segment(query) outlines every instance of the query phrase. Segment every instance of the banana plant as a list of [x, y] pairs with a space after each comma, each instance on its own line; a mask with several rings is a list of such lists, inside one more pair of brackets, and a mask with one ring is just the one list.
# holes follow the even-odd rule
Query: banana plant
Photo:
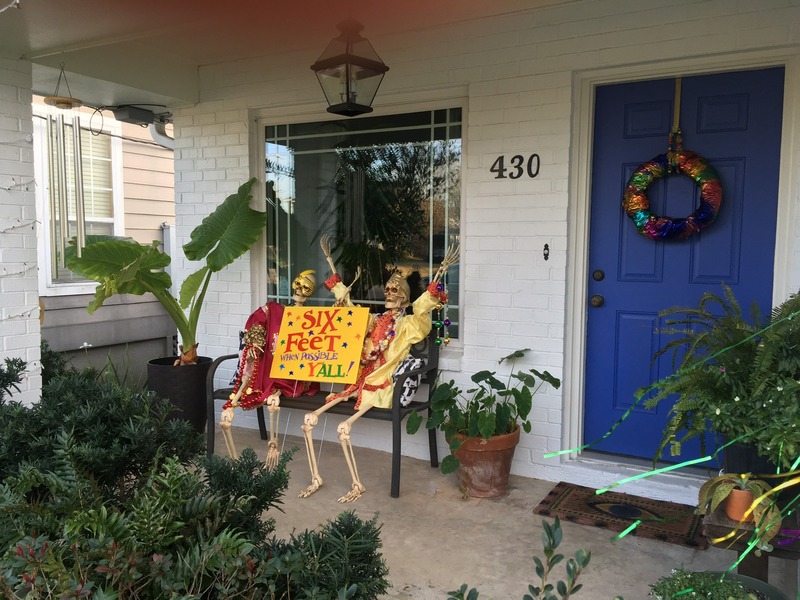
[[129, 238], [113, 236], [89, 236], [79, 258], [74, 242], [66, 251], [66, 266], [77, 275], [98, 282], [94, 299], [86, 308], [91, 315], [109, 298], [116, 294], [142, 295], [149, 292], [157, 298], [174, 322], [179, 333], [181, 355], [175, 364], [192, 364], [197, 362], [197, 328], [203, 303], [212, 275], [228, 266], [250, 249], [266, 227], [267, 214], [250, 208], [251, 190], [257, 179], [252, 178], [226, 199], [191, 232], [191, 240], [182, 246], [186, 258], [191, 261], [205, 261], [204, 265], [185, 279], [177, 299], [171, 293], [172, 281], [170, 275], [162, 270], [170, 264], [171, 257], [159, 249], [160, 241], [143, 244]]

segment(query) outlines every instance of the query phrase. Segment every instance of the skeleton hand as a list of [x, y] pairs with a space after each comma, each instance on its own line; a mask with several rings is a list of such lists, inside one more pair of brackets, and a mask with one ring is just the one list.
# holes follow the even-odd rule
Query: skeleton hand
[[335, 305], [338, 306], [347, 306], [352, 305], [350, 298], [350, 293], [353, 286], [360, 277], [362, 273], [362, 269], [359, 265], [356, 270], [355, 276], [350, 285], [346, 287], [346, 290], [344, 294], [341, 298], [337, 298]]
[[330, 234], [326, 233], [321, 236], [320, 241], [320, 245], [328, 263], [333, 274], [337, 273], [334, 263], [331, 256], [330, 243]]
[[363, 271], [361, 266], [357, 266], [355, 276], [348, 288], [349, 291], [352, 287], [360, 277], [361, 276]]
[[433, 282], [438, 283], [445, 273], [449, 266], [456, 263], [458, 260], [460, 252], [460, 247], [457, 245], [451, 245], [447, 250], [442, 262], [433, 279]]

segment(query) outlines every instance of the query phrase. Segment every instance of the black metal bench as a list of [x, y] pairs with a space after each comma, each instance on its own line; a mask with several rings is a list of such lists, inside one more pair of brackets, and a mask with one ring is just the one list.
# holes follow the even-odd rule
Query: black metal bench
[[[402, 428], [402, 422], [409, 413], [415, 410], [428, 410], [429, 415], [431, 397], [438, 372], [439, 347], [435, 327], [428, 337], [412, 347], [410, 352], [414, 357], [426, 359], [423, 367], [410, 370], [396, 376], [392, 408], [386, 409], [374, 407], [365, 413], [362, 417], [392, 422], [392, 470], [390, 496], [399, 498]], [[214, 360], [208, 372], [206, 385], [207, 407], [207, 455], [213, 455], [216, 429], [215, 416], [215, 400], [227, 400], [232, 391], [232, 386], [216, 387], [214, 382], [217, 369], [224, 362], [238, 359], [239, 355], [235, 353], [221, 356]], [[294, 398], [281, 396], [280, 407], [312, 411], [323, 405], [329, 392], [320, 392], [316, 394]], [[422, 374], [422, 383], [428, 384], [426, 394], [419, 389], [409, 405], [402, 407], [399, 400], [403, 382], [416, 374]], [[439, 463], [435, 429], [430, 429], [428, 435], [431, 468], [437, 468]], [[337, 404], [329, 410], [328, 414], [349, 415], [355, 414], [351, 400]], [[260, 435], [263, 440], [269, 439], [262, 406], [256, 409]]]

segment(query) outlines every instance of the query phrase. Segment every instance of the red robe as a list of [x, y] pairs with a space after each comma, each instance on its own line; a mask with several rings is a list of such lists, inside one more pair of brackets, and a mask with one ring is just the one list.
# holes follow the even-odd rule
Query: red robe
[[[242, 379], [249, 369], [246, 357], [251, 349], [255, 350], [256, 357], [252, 365], [252, 374], [247, 388], [239, 399], [239, 406], [245, 410], [250, 410], [263, 405], [269, 396], [276, 392], [284, 396], [295, 397], [314, 394], [319, 391], [319, 383], [270, 378], [270, 372], [284, 309], [284, 305], [274, 302], [268, 302], [266, 306], [260, 307], [250, 315], [245, 326], [245, 345], [240, 354], [239, 368], [236, 382], [231, 397], [238, 392]], [[227, 409], [232, 406], [229, 399], [222, 407]]]

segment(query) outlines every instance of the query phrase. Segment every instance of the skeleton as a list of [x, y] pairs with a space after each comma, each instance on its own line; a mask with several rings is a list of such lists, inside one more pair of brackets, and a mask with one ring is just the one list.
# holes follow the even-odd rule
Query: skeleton
[[[357, 382], [340, 392], [328, 395], [325, 405], [305, 415], [302, 427], [311, 474], [311, 484], [299, 493], [298, 497], [308, 497], [324, 485], [314, 453], [312, 434], [320, 416], [334, 406], [346, 400], [355, 399], [355, 414], [344, 421], [337, 428], [338, 435], [352, 480], [351, 490], [337, 500], [342, 504], [356, 501], [366, 490], [359, 477], [351, 439], [353, 424], [373, 407], [390, 408], [392, 401], [394, 371], [414, 344], [425, 338], [432, 328], [431, 312], [447, 300], [441, 281], [448, 267], [458, 260], [459, 251], [457, 247], [450, 247], [428, 288], [413, 304], [413, 314], [405, 316], [405, 310], [410, 304], [410, 290], [405, 278], [395, 272], [385, 284], [385, 312], [373, 316], [368, 327], [362, 352]], [[342, 305], [352, 305], [349, 296], [350, 288], [344, 286], [336, 272], [327, 247], [322, 246], [334, 274], [324, 283]]]
[[[248, 411], [265, 405], [269, 413], [269, 436], [266, 466], [273, 469], [278, 463], [278, 430], [281, 393], [291, 397], [318, 392], [318, 384], [269, 378], [275, 340], [278, 334], [284, 306], [275, 302], [269, 302], [250, 315], [245, 327], [244, 344], [235, 386], [223, 408], [220, 425], [229, 455], [233, 458], [238, 458], [231, 431], [236, 406]], [[303, 306], [316, 289], [315, 271], [307, 270], [299, 274], [292, 283], [294, 306]]]

